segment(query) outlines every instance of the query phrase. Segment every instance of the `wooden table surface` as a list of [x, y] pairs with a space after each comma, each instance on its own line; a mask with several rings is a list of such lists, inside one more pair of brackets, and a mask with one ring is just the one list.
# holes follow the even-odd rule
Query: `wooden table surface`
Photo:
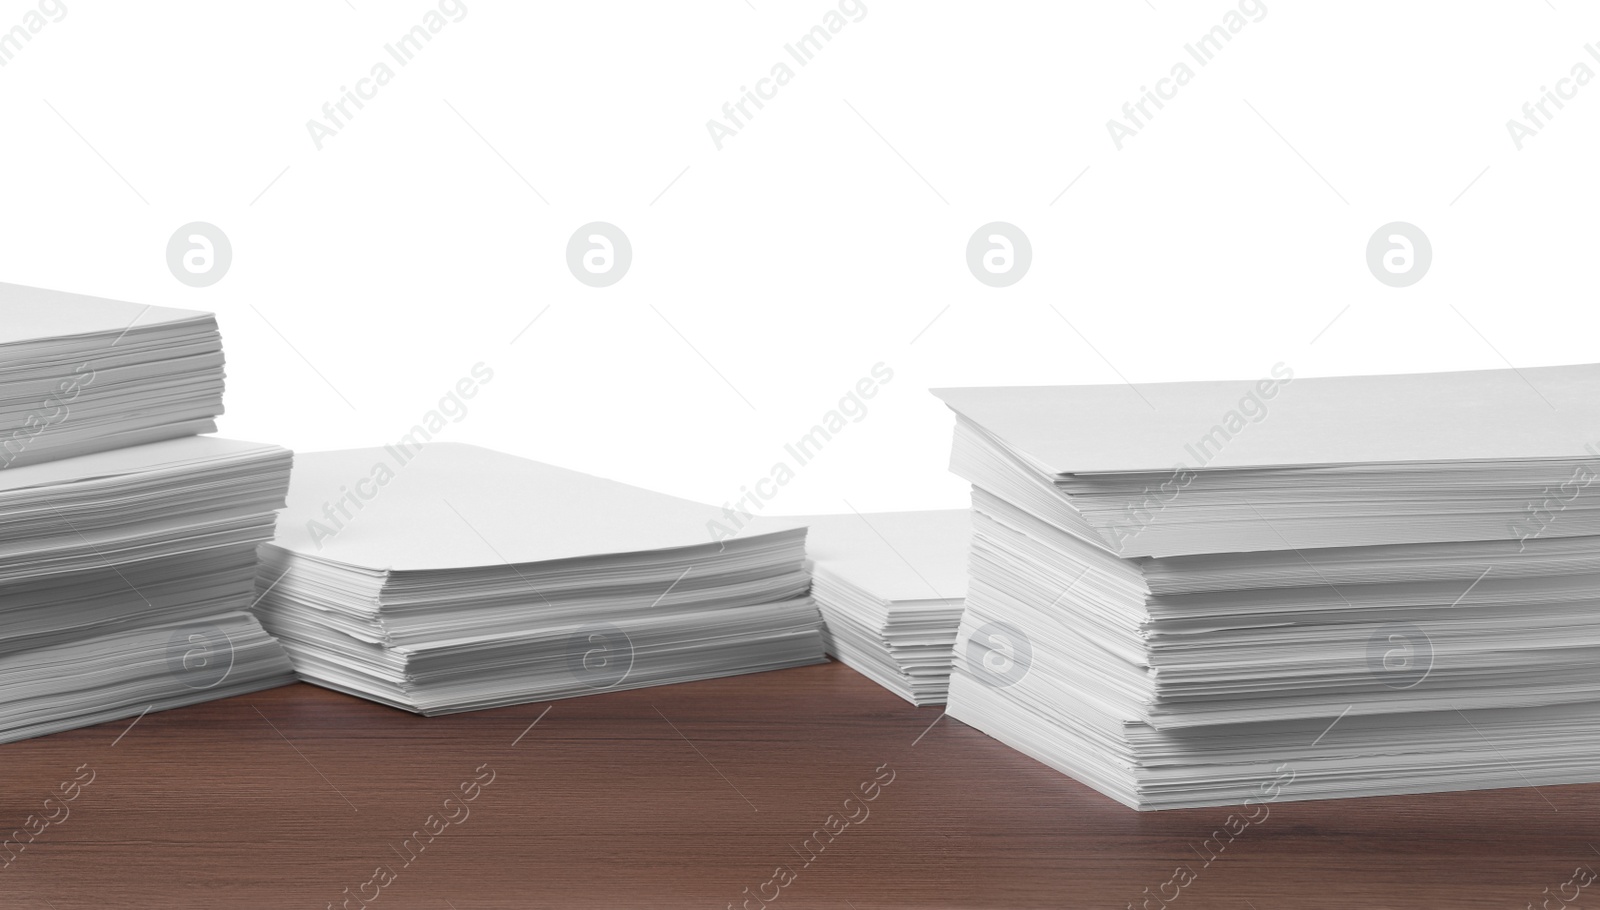
[[[840, 664], [831, 665], [428, 719], [303, 684], [2, 746], [0, 831], [31, 827], [38, 834], [0, 874], [0, 907], [45, 910], [117, 907], [372, 907], [376, 910], [605, 907], [799, 908], [1162, 907], [1162, 886], [1183, 863], [1196, 875], [1169, 905], [1175, 908], [1370, 908], [1563, 906], [1558, 894], [1575, 896], [1574, 869], [1600, 869], [1600, 785], [1275, 805], [1207, 866], [1194, 849], [1228, 817], [1225, 808], [1138, 814], [930, 709], [914, 709]], [[805, 842], [819, 828], [838, 832], [819, 852]], [[866, 783], [875, 800], [846, 804]]]

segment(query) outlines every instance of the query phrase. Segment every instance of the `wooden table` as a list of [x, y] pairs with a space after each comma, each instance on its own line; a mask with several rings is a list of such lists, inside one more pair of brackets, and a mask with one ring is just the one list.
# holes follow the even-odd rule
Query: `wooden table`
[[[56, 817], [0, 874], [0, 907], [27, 910], [121, 907], [199, 908], [346, 907], [378, 910], [603, 907], [803, 908], [1162, 907], [1155, 897], [1180, 863], [1197, 873], [1170, 908], [1307, 908], [1536, 907], [1569, 885], [1577, 866], [1600, 867], [1600, 785], [1277, 805], [1207, 866], [1194, 849], [1229, 815], [1223, 808], [1137, 814], [930, 709], [914, 709], [840, 664], [427, 719], [303, 684], [4, 746], [0, 831], [24, 828], [29, 815]], [[59, 802], [63, 782], [77, 798]]]

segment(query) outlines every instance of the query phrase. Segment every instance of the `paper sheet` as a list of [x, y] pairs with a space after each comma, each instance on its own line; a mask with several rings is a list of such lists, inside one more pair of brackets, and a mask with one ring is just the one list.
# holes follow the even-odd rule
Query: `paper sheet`
[[[729, 515], [719, 508], [474, 446], [452, 443], [431, 443], [407, 450], [391, 447], [297, 454], [286, 511], [280, 519], [276, 545], [299, 553], [356, 566], [402, 571], [481, 567], [689, 547], [718, 547], [712, 523], [731, 526]], [[737, 535], [742, 539], [804, 527], [804, 522], [761, 518]]]
[[48, 340], [55, 337], [89, 334], [110, 333], [115, 336], [130, 328], [214, 319], [209, 312], [153, 306], [6, 283], [0, 284], [0, 345]]
[[[1600, 448], [1600, 363], [1505, 370], [1316, 378], [1292, 377], [1286, 382], [1266, 372], [1257, 380], [1126, 385], [935, 389], [934, 394], [1041, 469], [1054, 474], [1172, 470], [1180, 462], [1192, 468], [1235, 468], [1375, 462], [1386, 463], [1497, 459], [1587, 458], [1586, 443]], [[1203, 450], [1207, 457], [1203, 464], [1191, 452]], [[1234, 429], [1218, 438], [1215, 428]]]
[[798, 518], [811, 526], [807, 536], [807, 554], [816, 567], [886, 602], [965, 598], [967, 589], [967, 559], [972, 531], [969, 509], [883, 513], [821, 515]]

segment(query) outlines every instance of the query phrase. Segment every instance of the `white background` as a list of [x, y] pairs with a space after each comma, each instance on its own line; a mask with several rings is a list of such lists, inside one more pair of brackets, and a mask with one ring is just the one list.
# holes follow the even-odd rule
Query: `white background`
[[[1595, 252], [1600, 83], [1586, 86], [1519, 152], [1505, 123], [1573, 67], [1600, 38], [1600, 14], [1574, 2], [1293, 4], [1274, 0], [1119, 152], [1104, 125], [1233, 6], [1216, 3], [918, 4], [872, 0], [746, 127], [717, 150], [705, 126], [834, 6], [769, 0], [614, 4], [516, 4], [467, 0], [465, 18], [449, 25], [319, 152], [305, 128], [432, 7], [423, 2], [129, 3], [66, 0], [67, 14], [35, 35], [0, 72], [0, 280], [218, 312], [230, 367], [224, 434], [308, 450], [383, 444], [400, 436], [479, 360], [496, 371], [463, 420], [440, 434], [718, 504], [739, 496], [879, 361], [895, 371], [863, 420], [848, 427], [767, 507], [770, 513], [964, 506], [966, 490], [947, 470], [951, 417], [925, 389], [946, 385], [1096, 383], [1258, 377], [1283, 360], [1301, 376], [1579, 363], [1597, 359]], [[1008, 289], [983, 286], [966, 269], [965, 244], [980, 223], [1014, 222], [1032, 238], [1032, 270]], [[608, 289], [581, 285], [565, 267], [566, 240], [581, 223], [616, 223], [633, 242], [632, 270]], [[1381, 223], [1416, 223], [1433, 242], [1432, 270], [1409, 289], [1381, 285], [1366, 268], [1364, 246]], [[232, 238], [233, 267], [217, 285], [191, 289], [169, 274], [163, 251], [175, 228], [212, 221]], [[35, 3], [0, 2], [0, 30], [19, 23]]]

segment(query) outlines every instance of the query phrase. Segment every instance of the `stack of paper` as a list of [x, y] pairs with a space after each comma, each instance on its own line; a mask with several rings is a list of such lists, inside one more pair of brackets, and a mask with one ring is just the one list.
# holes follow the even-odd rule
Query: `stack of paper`
[[955, 643], [967, 586], [966, 564], [971, 535], [970, 511], [964, 510], [826, 515], [796, 519], [809, 524], [806, 546], [813, 578], [812, 595], [824, 616], [828, 653], [917, 706], [945, 704]]
[[422, 446], [315, 453], [298, 457], [287, 506], [273, 543], [263, 547], [258, 613], [268, 629], [282, 639], [302, 679], [423, 714], [438, 714], [824, 662], [820, 616], [807, 594], [803, 522], [769, 521], [748, 526], [731, 540], [717, 532], [729, 519], [723, 510], [468, 445], [434, 443]]
[[288, 657], [248, 612], [254, 593], [255, 548], [270, 535], [288, 483], [292, 454], [278, 447], [203, 437], [187, 437], [0, 471], [0, 743], [293, 682]]
[[1259, 382], [938, 391], [959, 417], [952, 468], [974, 484], [972, 580], [958, 642], [948, 713], [1139, 809], [1224, 804], [1247, 798], [1300, 799], [1600, 780], [1600, 766], [1581, 757], [1600, 748], [1600, 485], [1600, 449], [1600, 366], [1299, 380], [1281, 366]]
[[208, 313], [143, 305], [0, 283], [0, 469], [216, 430], [213, 418], [222, 413], [223, 355], [215, 318]]

